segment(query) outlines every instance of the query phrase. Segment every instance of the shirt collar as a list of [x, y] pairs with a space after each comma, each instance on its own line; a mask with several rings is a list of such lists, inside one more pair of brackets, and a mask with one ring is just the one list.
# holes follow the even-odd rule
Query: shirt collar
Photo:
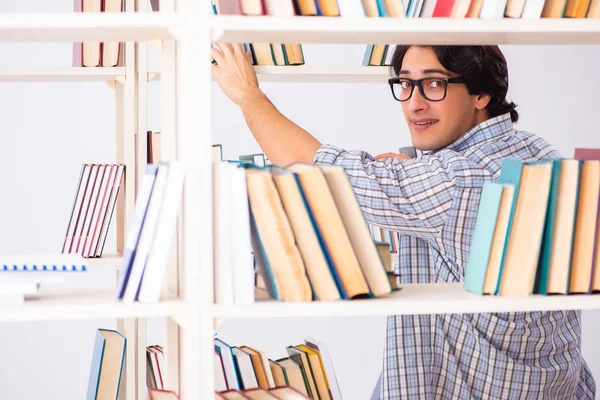
[[472, 147], [481, 145], [502, 136], [514, 133], [514, 127], [510, 116], [510, 112], [502, 115], [488, 119], [479, 124], [468, 131], [445, 148], [457, 151], [462, 152]]

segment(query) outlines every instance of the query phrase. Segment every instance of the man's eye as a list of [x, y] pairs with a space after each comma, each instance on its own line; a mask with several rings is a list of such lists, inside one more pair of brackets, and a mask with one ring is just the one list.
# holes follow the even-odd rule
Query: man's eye
[[407, 81], [404, 81], [400, 82], [400, 87], [403, 89], [409, 89], [411, 87], [411, 83]]
[[445, 81], [441, 80], [434, 79], [429, 82], [429, 87], [434, 88], [443, 88], [444, 86], [444, 82]]

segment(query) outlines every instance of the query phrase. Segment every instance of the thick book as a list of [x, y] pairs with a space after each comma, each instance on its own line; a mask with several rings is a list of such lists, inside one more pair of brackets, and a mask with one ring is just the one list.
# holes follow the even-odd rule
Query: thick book
[[126, 338], [117, 331], [108, 329], [98, 329], [96, 333], [90, 370], [86, 400], [99, 400], [118, 399], [119, 388], [122, 374], [125, 357], [126, 343]]

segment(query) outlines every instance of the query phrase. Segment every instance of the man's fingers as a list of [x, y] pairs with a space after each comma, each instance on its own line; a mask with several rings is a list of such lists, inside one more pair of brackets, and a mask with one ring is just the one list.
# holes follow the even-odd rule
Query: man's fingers
[[217, 42], [217, 44], [219, 48], [225, 57], [227, 57], [233, 55], [233, 50], [231, 46], [231, 44], [222, 42]]
[[223, 54], [218, 50], [213, 48], [211, 51], [212, 58], [219, 64], [223, 64], [224, 58]]
[[236, 55], [240, 55], [244, 54], [244, 51], [242, 45], [239, 43], [235, 43], [231, 45], [233, 52]]

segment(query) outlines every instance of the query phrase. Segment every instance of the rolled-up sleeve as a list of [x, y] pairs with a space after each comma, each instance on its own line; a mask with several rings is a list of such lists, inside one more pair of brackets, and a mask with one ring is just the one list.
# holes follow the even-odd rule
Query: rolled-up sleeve
[[465, 185], [465, 176], [472, 176], [469, 166], [464, 166], [463, 157], [453, 152], [442, 152], [438, 155], [421, 159], [400, 160], [394, 159], [375, 160], [370, 154], [360, 151], [347, 151], [332, 145], [324, 145], [317, 152], [314, 158], [314, 164], [327, 164], [343, 166], [354, 189], [359, 204], [368, 223], [395, 231], [431, 241], [438, 239], [452, 204], [457, 185]]

